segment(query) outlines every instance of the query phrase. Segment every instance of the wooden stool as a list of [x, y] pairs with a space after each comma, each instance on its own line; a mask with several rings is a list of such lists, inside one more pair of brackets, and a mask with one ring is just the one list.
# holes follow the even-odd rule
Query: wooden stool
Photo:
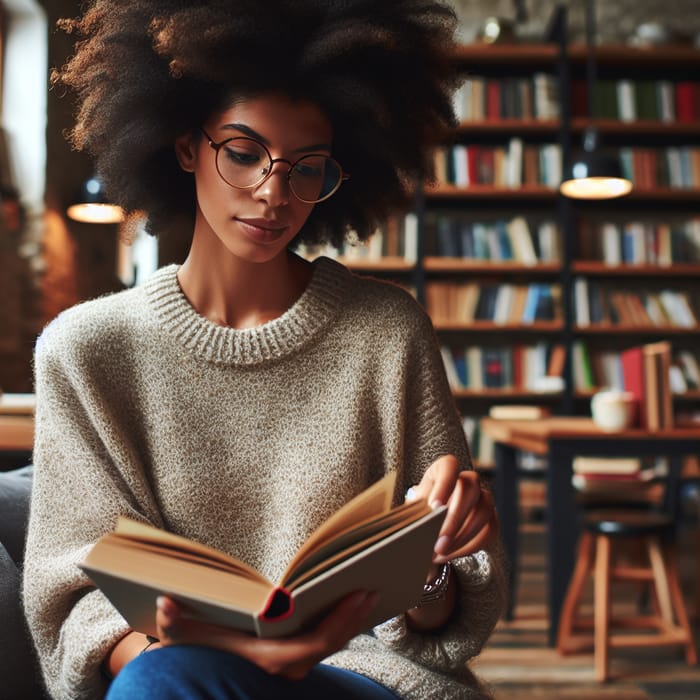
[[[560, 654], [572, 653], [576, 629], [582, 627], [593, 628], [594, 663], [596, 679], [601, 682], [609, 679], [609, 652], [610, 648], [670, 645], [684, 646], [686, 662], [691, 665], [698, 663], [680, 585], [675, 546], [673, 540], [675, 525], [673, 517], [663, 513], [647, 510], [614, 508], [610, 510], [590, 511], [585, 514], [575, 569], [563, 604], [558, 632], [557, 648]], [[617, 581], [636, 581], [646, 585], [653, 584], [655, 613], [646, 615], [638, 614], [613, 617], [611, 613], [611, 584]], [[594, 619], [580, 617], [579, 610], [584, 584], [592, 572], [594, 585]], [[619, 561], [619, 546], [624, 544], [629, 546], [640, 545], [647, 565], [630, 565]], [[615, 628], [621, 628], [629, 633], [613, 632]], [[654, 632], [639, 632], [649, 628]]]

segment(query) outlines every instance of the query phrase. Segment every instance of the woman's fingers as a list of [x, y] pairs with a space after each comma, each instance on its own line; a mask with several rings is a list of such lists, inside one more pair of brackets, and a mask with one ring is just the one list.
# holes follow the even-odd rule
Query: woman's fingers
[[214, 647], [236, 654], [258, 666], [268, 673], [294, 679], [303, 678], [313, 666], [332, 653], [338, 650], [365, 628], [367, 616], [378, 601], [378, 594], [359, 591], [347, 596], [321, 620], [316, 627], [302, 634], [282, 639], [261, 639], [220, 626], [197, 621], [186, 617], [181, 606], [167, 596], [160, 596], [157, 601], [156, 626], [163, 645], [182, 643], [191, 643]]

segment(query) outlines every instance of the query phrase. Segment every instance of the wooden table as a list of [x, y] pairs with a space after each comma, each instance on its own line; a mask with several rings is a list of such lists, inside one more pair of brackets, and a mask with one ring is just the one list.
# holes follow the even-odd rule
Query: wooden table
[[679, 474], [683, 456], [700, 454], [700, 427], [676, 428], [653, 433], [640, 430], [606, 433], [596, 426], [589, 417], [549, 417], [532, 421], [499, 420], [491, 418], [482, 418], [481, 429], [495, 441], [494, 493], [504, 545], [510, 562], [510, 588], [507, 618], [512, 619], [517, 582], [519, 509], [518, 488], [519, 472], [515, 456], [519, 449], [547, 457], [546, 482], [546, 517], [548, 640], [550, 646], [555, 646], [560, 610], [574, 565], [578, 531], [578, 511], [571, 483], [573, 458], [578, 455], [618, 457], [623, 456], [667, 456], [672, 467]]
[[0, 399], [0, 451], [3, 462], [12, 463], [16, 461], [27, 461], [31, 456], [34, 437], [34, 409], [35, 405], [34, 394], [1, 394]]

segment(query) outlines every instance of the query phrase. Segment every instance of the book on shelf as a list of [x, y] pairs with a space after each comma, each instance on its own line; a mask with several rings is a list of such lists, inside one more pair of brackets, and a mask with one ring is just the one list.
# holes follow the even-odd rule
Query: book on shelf
[[189, 616], [263, 637], [280, 637], [298, 633], [312, 625], [345, 595], [360, 589], [380, 592], [379, 602], [367, 621], [368, 628], [417, 604], [431, 562], [434, 544], [445, 514], [445, 506], [432, 510], [423, 498], [391, 507], [397, 473], [391, 472], [340, 508], [315, 530], [297, 552], [278, 582], [270, 581], [250, 566], [218, 550], [133, 520], [120, 517], [115, 531], [100, 538], [88, 554], [81, 567], [121, 613], [134, 630], [155, 635], [155, 601], [160, 594], [167, 594], [185, 607]]
[[574, 473], [583, 474], [604, 474], [627, 475], [638, 473], [642, 467], [642, 462], [641, 458], [631, 457], [608, 457], [586, 456], [576, 456], [572, 462], [572, 468]]
[[506, 420], [537, 420], [551, 415], [551, 411], [549, 407], [537, 405], [526, 405], [504, 404], [491, 406], [489, 410], [489, 416], [495, 419]]
[[651, 431], [673, 427], [674, 422], [672, 400], [670, 388], [669, 375], [671, 360], [671, 344], [667, 341], [659, 341], [659, 342], [642, 345], [644, 376], [644, 385], [646, 413], [646, 428]]

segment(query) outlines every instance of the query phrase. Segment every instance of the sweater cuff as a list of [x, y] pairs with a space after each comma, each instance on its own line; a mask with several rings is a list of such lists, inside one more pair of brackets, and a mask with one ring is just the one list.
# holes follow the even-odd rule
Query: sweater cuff
[[449, 673], [454, 673], [461, 669], [467, 661], [477, 655], [488, 638], [500, 616], [504, 598], [504, 577], [499, 574], [498, 558], [493, 557], [485, 550], [453, 561], [454, 580], [459, 588], [455, 609], [449, 621], [435, 633], [413, 631], [408, 627], [406, 617], [402, 614], [383, 623], [374, 628], [375, 636], [389, 647], [423, 665]]

